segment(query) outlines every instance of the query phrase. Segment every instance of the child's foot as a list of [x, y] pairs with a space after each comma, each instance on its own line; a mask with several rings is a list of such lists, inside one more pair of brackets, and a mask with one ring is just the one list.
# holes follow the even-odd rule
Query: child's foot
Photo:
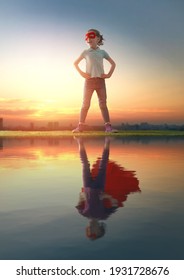
[[117, 130], [112, 128], [111, 124], [110, 123], [106, 123], [105, 126], [105, 132], [108, 133], [116, 133], [119, 131]]
[[84, 144], [83, 143], [83, 138], [80, 136], [76, 136], [78, 135], [72, 137], [77, 141], [77, 143], [80, 145]]
[[80, 133], [84, 131], [84, 125], [79, 123], [77, 127], [73, 130], [71, 131], [74, 133]]

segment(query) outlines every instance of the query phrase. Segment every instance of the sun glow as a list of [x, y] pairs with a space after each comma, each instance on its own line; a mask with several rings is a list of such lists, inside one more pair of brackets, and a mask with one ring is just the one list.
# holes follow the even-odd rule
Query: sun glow
[[76, 91], [79, 81], [78, 77], [73, 66], [74, 57], [72, 55], [71, 47], [66, 47], [64, 43], [61, 39], [53, 38], [48, 34], [39, 38], [39, 34], [32, 34], [32, 36], [23, 38], [17, 37], [16, 39], [16, 43], [12, 49], [13, 38], [8, 48], [4, 52], [4, 59], [1, 61], [0, 72], [2, 68], [2, 82], [0, 87], [2, 92], [8, 97], [25, 98], [46, 100], [58, 99], [62, 99], [63, 103], [68, 103], [75, 99]]

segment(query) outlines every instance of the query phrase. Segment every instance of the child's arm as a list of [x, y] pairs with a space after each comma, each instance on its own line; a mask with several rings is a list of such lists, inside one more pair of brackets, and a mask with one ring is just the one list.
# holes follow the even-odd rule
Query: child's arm
[[74, 63], [75, 68], [76, 68], [79, 73], [83, 78], [88, 79], [90, 78], [90, 75], [89, 74], [82, 71], [79, 66], [80, 61], [84, 58], [80, 56]]
[[102, 74], [101, 78], [105, 78], [103, 79], [108, 78], [110, 78], [113, 73], [116, 66], [116, 64], [110, 56], [109, 58], [107, 58], [108, 61], [111, 65], [109, 72], [106, 74]]

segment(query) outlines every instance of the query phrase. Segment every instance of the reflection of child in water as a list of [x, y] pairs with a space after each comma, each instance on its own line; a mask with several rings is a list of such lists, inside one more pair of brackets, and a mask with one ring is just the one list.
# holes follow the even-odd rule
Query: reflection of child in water
[[117, 204], [115, 200], [110, 196], [104, 193], [106, 174], [106, 168], [108, 163], [109, 153], [109, 143], [110, 143], [108, 138], [106, 138], [103, 152], [99, 167], [98, 174], [93, 178], [90, 169], [90, 165], [87, 156], [83, 141], [79, 137], [78, 141], [79, 145], [80, 156], [82, 164], [83, 172], [83, 186], [81, 194], [80, 192], [80, 197], [79, 202], [76, 208], [78, 209], [79, 213], [86, 217], [90, 219], [89, 225], [86, 229], [86, 235], [92, 240], [102, 237], [105, 233], [105, 224], [98, 220], [104, 220], [108, 218], [110, 214], [114, 212], [117, 208]]
[[78, 205], [76, 207], [81, 214], [89, 219], [89, 224], [86, 230], [86, 236], [92, 240], [102, 237], [105, 233], [106, 228], [104, 223], [99, 220], [105, 220], [120, 207], [123, 206], [122, 202], [126, 200], [129, 193], [139, 191], [138, 183], [137, 179], [132, 171], [127, 171], [122, 168], [114, 162], [109, 160], [109, 151], [110, 141], [109, 137], [106, 137], [103, 151], [102, 158], [97, 160], [97, 162], [93, 165], [92, 172], [90, 169], [90, 165], [87, 156], [84, 144], [82, 138], [78, 138], [79, 149], [83, 172], [83, 186], [82, 190], [80, 194]]

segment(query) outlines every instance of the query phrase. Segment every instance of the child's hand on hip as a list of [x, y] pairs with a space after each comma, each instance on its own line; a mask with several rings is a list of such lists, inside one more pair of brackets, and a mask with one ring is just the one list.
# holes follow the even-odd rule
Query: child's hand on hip
[[86, 79], [87, 79], [91, 78], [90, 74], [83, 72], [82, 74], [81, 72], [82, 77]]
[[109, 74], [103, 74], [102, 73], [101, 78], [106, 79], [106, 78], [110, 78], [112, 76]]

